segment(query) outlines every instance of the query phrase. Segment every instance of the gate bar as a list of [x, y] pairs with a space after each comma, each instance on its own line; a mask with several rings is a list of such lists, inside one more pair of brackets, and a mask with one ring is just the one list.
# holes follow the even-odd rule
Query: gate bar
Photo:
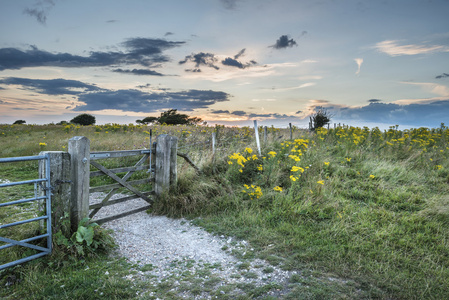
[[0, 184], [0, 188], [5, 187], [20, 185], [26, 184], [37, 183], [44, 182], [48, 180], [46, 179], [37, 179], [33, 180], [29, 180], [25, 181], [13, 182], [8, 183]]
[[[27, 243], [31, 241], [32, 241], [43, 238], [48, 237], [48, 234], [44, 234], [42, 235], [36, 236], [26, 239], [20, 241], [20, 242]], [[0, 246], [0, 250], [5, 249], [16, 245], [14, 244], [10, 243], [2, 246]]]
[[17, 204], [29, 202], [39, 200], [43, 200], [47, 198], [48, 197], [42, 196], [33, 198], [18, 200], [10, 202], [4, 203], [0, 203], [0, 207], [12, 205]]
[[28, 223], [39, 220], [48, 219], [50, 218], [47, 216], [40, 216], [42, 217], [38, 217], [31, 219], [29, 219], [12, 223], [4, 224], [5, 225], [0, 225], [0, 229], [1, 229], [14, 226], [23, 224]]

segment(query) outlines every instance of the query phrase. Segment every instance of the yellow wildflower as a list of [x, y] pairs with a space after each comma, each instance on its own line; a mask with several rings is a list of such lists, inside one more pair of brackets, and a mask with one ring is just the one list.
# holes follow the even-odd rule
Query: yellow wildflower
[[327, 166], [329, 166], [330, 162], [325, 162], [323, 163]]
[[319, 180], [321, 181], [317, 181], [318, 184], [324, 185], [324, 180]]
[[47, 144], [45, 143], [39, 143], [39, 146], [47, 146]]
[[372, 179], [376, 178], [374, 177], [376, 176], [371, 174], [369, 177]]
[[272, 156], [270, 157], [275, 157], [277, 153], [275, 151], [271, 151], [267, 153], [270, 155]]
[[244, 151], [248, 153], [249, 154], [250, 154], [254, 151], [250, 148], [246, 147]]
[[278, 186], [277, 186], [272, 189], [279, 192], [281, 192], [283, 191], [282, 187]]

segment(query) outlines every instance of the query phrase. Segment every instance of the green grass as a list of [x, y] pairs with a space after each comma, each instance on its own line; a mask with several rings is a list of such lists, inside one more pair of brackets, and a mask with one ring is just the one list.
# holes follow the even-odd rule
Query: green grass
[[[248, 285], [239, 286], [246, 293], [233, 296], [249, 299], [265, 295], [277, 289], [287, 290], [283, 295], [274, 293], [275, 297], [289, 299], [366, 299], [370, 298], [395, 299], [449, 299], [449, 153], [449, 132], [447, 128], [400, 131], [392, 129], [384, 131], [355, 128], [320, 131], [313, 135], [296, 129], [294, 138], [308, 139], [308, 148], [302, 142], [284, 141], [289, 133], [273, 130], [269, 134], [270, 143], [263, 145], [262, 154], [265, 158], [249, 159], [256, 151], [250, 128], [155, 127], [156, 134], [169, 133], [179, 137], [179, 151], [187, 153], [204, 172], [198, 175], [181, 157], [178, 161], [178, 187], [154, 205], [153, 212], [173, 216], [182, 216], [194, 219], [194, 223], [212, 232], [247, 240], [255, 251], [234, 250], [237, 257], [242, 260], [239, 268], [244, 276], [254, 277], [254, 273], [246, 272], [247, 260], [256, 257], [267, 260], [273, 267], [302, 271], [301, 276], [293, 276], [287, 289], [274, 286], [257, 287]], [[0, 138], [9, 146], [0, 150], [0, 157], [36, 154], [43, 149], [39, 144], [45, 138], [47, 150], [62, 150], [69, 138], [75, 135], [85, 135], [91, 139], [93, 151], [141, 148], [148, 143], [147, 127], [121, 127], [117, 126], [76, 128], [24, 126], [0, 127]], [[68, 263], [68, 268], [52, 267], [45, 259], [20, 266], [9, 272], [22, 275], [25, 283], [11, 286], [14, 300], [32, 294], [44, 299], [53, 292], [57, 284], [44, 286], [37, 273], [45, 269], [43, 277], [49, 282], [52, 275], [67, 283], [60, 284], [73, 287], [69, 292], [78, 295], [96, 295], [92, 287], [81, 285], [77, 291], [75, 287], [87, 263], [92, 270], [100, 270], [108, 259], [103, 257], [96, 260], [88, 260], [81, 266]], [[123, 299], [138, 291], [154, 290], [157, 296], [176, 299], [171, 281], [145, 288], [122, 281]], [[16, 180], [24, 179], [37, 169], [27, 164], [20, 166], [1, 166], [0, 178]], [[90, 280], [118, 292], [120, 284], [114, 280], [104, 283], [102, 273], [92, 271]], [[214, 156], [210, 151], [210, 132], [218, 129], [218, 135], [223, 144]], [[192, 277], [183, 284], [187, 288], [200, 295], [203, 283]], [[21, 196], [25, 191], [0, 190], [0, 197]], [[228, 156], [236, 152], [247, 159], [242, 166]], [[225, 286], [214, 292], [225, 300], [224, 294], [236, 288]], [[205, 285], [213, 293], [219, 279], [211, 278]], [[131, 272], [130, 267], [119, 263], [111, 263], [123, 272]], [[293, 166], [304, 168], [304, 173], [291, 171]], [[298, 155], [299, 162], [287, 156], [293, 154]], [[260, 194], [254, 192], [251, 186], [260, 187]], [[252, 155], [244, 151], [247, 146], [253, 149]], [[8, 272], [0, 274], [1, 280], [6, 280]], [[270, 274], [273, 270], [265, 267], [264, 274]], [[290, 150], [301, 149], [302, 155]], [[291, 175], [296, 176], [296, 182], [290, 179]], [[257, 168], [263, 164], [263, 172]], [[2, 129], [7, 138], [1, 136]]]

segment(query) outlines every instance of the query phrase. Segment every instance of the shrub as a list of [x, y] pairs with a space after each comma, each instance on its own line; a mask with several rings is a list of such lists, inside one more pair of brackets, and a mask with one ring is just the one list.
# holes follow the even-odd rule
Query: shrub
[[71, 120], [70, 122], [75, 124], [84, 125], [82, 126], [94, 125], [96, 122], [95, 116], [88, 114], [80, 114]]

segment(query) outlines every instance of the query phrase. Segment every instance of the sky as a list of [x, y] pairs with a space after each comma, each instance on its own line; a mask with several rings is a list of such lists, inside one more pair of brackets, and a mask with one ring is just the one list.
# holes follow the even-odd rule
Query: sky
[[87, 113], [94, 115], [98, 124], [113, 123], [125, 124], [172, 109], [190, 116], [200, 117], [208, 123], [233, 126], [252, 125], [255, 119], [259, 125], [286, 127], [289, 123], [304, 128], [308, 126], [309, 116], [320, 109], [324, 109], [332, 116], [331, 123], [387, 128], [395, 124], [402, 128], [439, 127], [441, 123], [449, 124], [449, 0], [166, 0], [162, 1], [142, 0], [0, 0], [0, 124], [23, 120], [30, 124], [47, 124], [52, 122], [69, 121], [78, 114]]

